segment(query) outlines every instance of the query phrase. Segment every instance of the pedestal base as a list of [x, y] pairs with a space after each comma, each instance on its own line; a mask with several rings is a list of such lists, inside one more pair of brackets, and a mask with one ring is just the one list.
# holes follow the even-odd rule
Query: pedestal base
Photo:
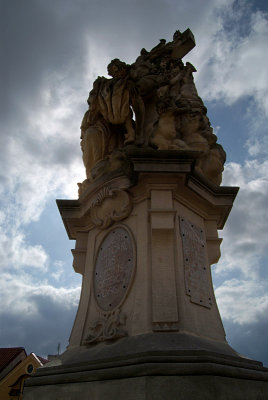
[[110, 399], [122, 400], [147, 399], [154, 400], [167, 399], [178, 400], [183, 398], [193, 400], [197, 399], [252, 400], [266, 400], [268, 395], [268, 369], [264, 368], [261, 363], [241, 357], [226, 343], [219, 343], [185, 334], [157, 333], [122, 339], [114, 343], [68, 350], [57, 360], [58, 365], [53, 365], [39, 369], [35, 375], [27, 381], [22, 400], [75, 400], [79, 399], [102, 400]]
[[202, 399], [209, 400], [263, 400], [267, 399], [267, 384], [259, 381], [246, 381], [242, 379], [221, 377], [219, 376], [147, 376], [124, 379], [108, 380], [93, 382], [88, 382], [58, 385], [50, 385], [39, 388], [27, 388], [23, 399], [76, 400], [80, 399], [101, 400], [162, 400], [166, 399], [179, 400], [183, 399], [192, 400], [198, 400]]

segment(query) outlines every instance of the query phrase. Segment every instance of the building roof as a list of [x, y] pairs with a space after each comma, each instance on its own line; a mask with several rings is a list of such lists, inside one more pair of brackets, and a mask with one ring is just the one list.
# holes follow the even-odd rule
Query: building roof
[[24, 352], [26, 358], [26, 353], [24, 348], [22, 347], [13, 347], [11, 348], [0, 348], [0, 372], [14, 359], [21, 353]]
[[36, 356], [40, 361], [43, 365], [49, 362], [49, 360], [37, 355]]

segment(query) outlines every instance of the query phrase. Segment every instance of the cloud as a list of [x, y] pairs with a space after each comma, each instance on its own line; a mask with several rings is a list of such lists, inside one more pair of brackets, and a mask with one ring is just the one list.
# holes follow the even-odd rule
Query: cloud
[[229, 186], [239, 186], [240, 189], [227, 223], [223, 232], [222, 257], [215, 270], [216, 274], [223, 275], [231, 271], [237, 271], [244, 277], [249, 277], [254, 278], [259, 277], [259, 262], [261, 258], [266, 256], [266, 252], [268, 247], [267, 226], [267, 219], [264, 213], [268, 203], [268, 161], [261, 162], [256, 160], [246, 161], [243, 166], [236, 163], [228, 163], [225, 168], [223, 184]]
[[78, 303], [80, 291], [80, 287], [66, 288], [56, 288], [46, 283], [41, 283], [37, 281], [33, 281], [32, 277], [20, 274], [17, 278], [14, 275], [5, 273], [0, 277], [0, 288], [2, 296], [1, 310], [0, 314], [1, 322], [1, 342], [8, 346], [24, 346], [28, 352], [34, 352], [45, 357], [49, 354], [56, 354], [57, 343], [61, 342], [61, 349], [64, 350], [70, 333]]
[[43, 270], [46, 270], [48, 260], [48, 256], [45, 251], [41, 245], [32, 245], [27, 242], [22, 232], [18, 232], [14, 235], [1, 232], [0, 237], [0, 252], [1, 256], [0, 261], [0, 267], [3, 269], [19, 269], [22, 267], [30, 267], [39, 268]]
[[57, 281], [60, 281], [64, 273], [64, 268], [65, 264], [64, 262], [60, 260], [55, 260], [53, 264], [54, 268], [54, 272], [50, 275]]
[[224, 105], [229, 107], [225, 110], [228, 119], [227, 110], [231, 115], [233, 111], [232, 107], [240, 101], [240, 110], [235, 119], [243, 124], [244, 146], [250, 157], [266, 157], [268, 152], [267, 133], [268, 105], [268, 74], [266, 66], [268, 61], [266, 46], [266, 40], [268, 32], [268, 16], [267, 9], [261, 10], [254, 5], [243, 0], [219, 4], [212, 8], [210, 18], [214, 23], [208, 23], [210, 31], [203, 30], [199, 33], [197, 28], [198, 47], [189, 54], [190, 61], [197, 67], [196, 82], [199, 94], [205, 102], [210, 102], [211, 108], [220, 107], [224, 111]]
[[265, 331], [267, 327], [268, 301], [268, 282], [266, 273], [268, 240], [267, 233], [267, 217], [266, 212], [268, 201], [268, 161], [249, 160], [243, 164], [233, 163], [226, 164], [223, 185], [240, 186], [240, 190], [223, 232], [222, 256], [218, 264], [213, 267], [214, 271], [215, 293], [217, 301], [227, 334], [228, 342], [239, 352], [255, 359], [263, 361], [268, 365], [268, 358], [266, 338]]
[[236, 351], [245, 356], [255, 360], [263, 362], [264, 366], [268, 367], [268, 351], [267, 340], [268, 322], [265, 314], [256, 322], [251, 324], [246, 323], [242, 325], [242, 326], [229, 320], [223, 320], [228, 342]]
[[[268, 21], [266, 13], [259, 11], [253, 12], [250, 17], [249, 21], [245, 21], [248, 10], [246, 6], [243, 13], [243, 6], [244, 2], [240, 2], [242, 5], [242, 9], [235, 10], [234, 7], [230, 7], [226, 14], [222, 16], [222, 27], [214, 33], [213, 41], [211, 40], [209, 51], [207, 55], [199, 65], [201, 66], [198, 77], [198, 85], [203, 96], [208, 100], [223, 100], [229, 105], [242, 98], [248, 96], [254, 99], [255, 104], [268, 116], [268, 75], [266, 67], [267, 63], [266, 40], [268, 32]], [[243, 35], [238, 27], [248, 22], [248, 29]], [[228, 27], [225, 27], [224, 23], [228, 17], [229, 23]], [[204, 56], [202, 48], [199, 57]]]
[[[77, 198], [77, 183], [85, 178], [85, 173], [83, 168], [79, 143], [79, 124], [81, 103], [77, 92], [62, 79], [53, 74], [53, 79], [47, 83], [46, 90], [40, 87], [40, 98], [36, 107], [23, 110], [23, 123], [18, 124], [18, 116], [3, 122], [7, 135], [2, 136], [3, 145], [1, 149], [0, 170], [1, 214], [0, 222], [1, 230], [0, 259], [0, 265], [8, 269], [26, 267], [47, 268], [49, 258], [47, 252], [40, 243], [33, 245], [28, 242], [25, 227], [34, 221], [38, 221], [49, 200], [58, 197]], [[73, 112], [78, 111], [78, 121], [73, 118]]]
[[215, 290], [217, 301], [222, 318], [226, 333], [228, 342], [236, 351], [243, 355], [263, 362], [267, 367], [268, 363], [268, 357], [267, 336], [268, 322], [267, 318], [268, 312], [268, 282], [262, 279], [250, 280], [234, 279], [227, 280]]
[[55, 287], [50, 284], [44, 279], [43, 283], [40, 275], [36, 278], [27, 273], [21, 272], [14, 276], [12, 273], [4, 272], [1, 276], [1, 292], [3, 296], [2, 306], [2, 310], [9, 310], [10, 313], [16, 315], [21, 313], [35, 317], [40, 317], [40, 312], [41, 302], [39, 305], [39, 299], [48, 298], [46, 299], [66, 309], [69, 309], [78, 304], [80, 289], [79, 287]]
[[255, 323], [261, 320], [265, 320], [268, 312], [268, 282], [256, 280], [242, 280], [233, 278], [235, 279], [227, 280], [219, 287], [215, 291], [220, 311], [223, 319], [228, 320], [241, 325]]

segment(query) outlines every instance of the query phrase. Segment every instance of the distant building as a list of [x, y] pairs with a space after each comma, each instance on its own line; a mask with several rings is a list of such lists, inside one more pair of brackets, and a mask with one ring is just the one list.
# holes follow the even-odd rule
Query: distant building
[[23, 391], [24, 381], [41, 366], [49, 361], [32, 353], [27, 356], [25, 349], [22, 347], [15, 347], [11, 348], [0, 348], [0, 400], [21, 400]]
[[48, 361], [52, 361], [58, 358], [59, 357], [58, 353], [57, 355], [48, 355], [47, 357]]

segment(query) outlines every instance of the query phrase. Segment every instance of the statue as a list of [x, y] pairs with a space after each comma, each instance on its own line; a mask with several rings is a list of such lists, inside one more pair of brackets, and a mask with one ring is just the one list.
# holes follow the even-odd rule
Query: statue
[[80, 302], [66, 351], [27, 380], [23, 395], [24, 400], [89, 399], [168, 399], [180, 398], [213, 400], [217, 398], [244, 400], [267, 399], [268, 370], [261, 363], [239, 355], [228, 343], [215, 298], [211, 276], [211, 266], [219, 261], [221, 239], [217, 234], [224, 226], [238, 191], [237, 187], [219, 187], [226, 155], [214, 134], [207, 115], [207, 110], [194, 85], [195, 68], [190, 62], [183, 63], [182, 59], [195, 45], [193, 36], [189, 30], [183, 33], [176, 31], [170, 43], [162, 39], [150, 52], [143, 48], [135, 62], [129, 65], [117, 59], [112, 60], [108, 66], [109, 78], [97, 77], [88, 98], [88, 107], [81, 125], [81, 143], [87, 179], [79, 185], [79, 198], [56, 200], [69, 238], [76, 241], [72, 254], [74, 271], [83, 275]]
[[[118, 168], [118, 164], [126, 162], [125, 150], [131, 146], [158, 150], [193, 151], [198, 152], [195, 170], [216, 185], [220, 185], [223, 168], [226, 156], [222, 147], [218, 144], [207, 116], [207, 110], [197, 92], [194, 82], [193, 73], [197, 71], [194, 66], [188, 62], [184, 65], [182, 59], [195, 45], [193, 34], [189, 29], [183, 33], [176, 31], [171, 42], [166, 43], [164, 38], [150, 52], [143, 48], [139, 56], [133, 64], [129, 65], [117, 59], [112, 60], [106, 69], [111, 78], [99, 77], [95, 80], [87, 101], [89, 108], [85, 114], [81, 126], [81, 145], [87, 177], [86, 183], [88, 184], [98, 178], [106, 171]], [[80, 185], [80, 195], [86, 186], [85, 182]]]

